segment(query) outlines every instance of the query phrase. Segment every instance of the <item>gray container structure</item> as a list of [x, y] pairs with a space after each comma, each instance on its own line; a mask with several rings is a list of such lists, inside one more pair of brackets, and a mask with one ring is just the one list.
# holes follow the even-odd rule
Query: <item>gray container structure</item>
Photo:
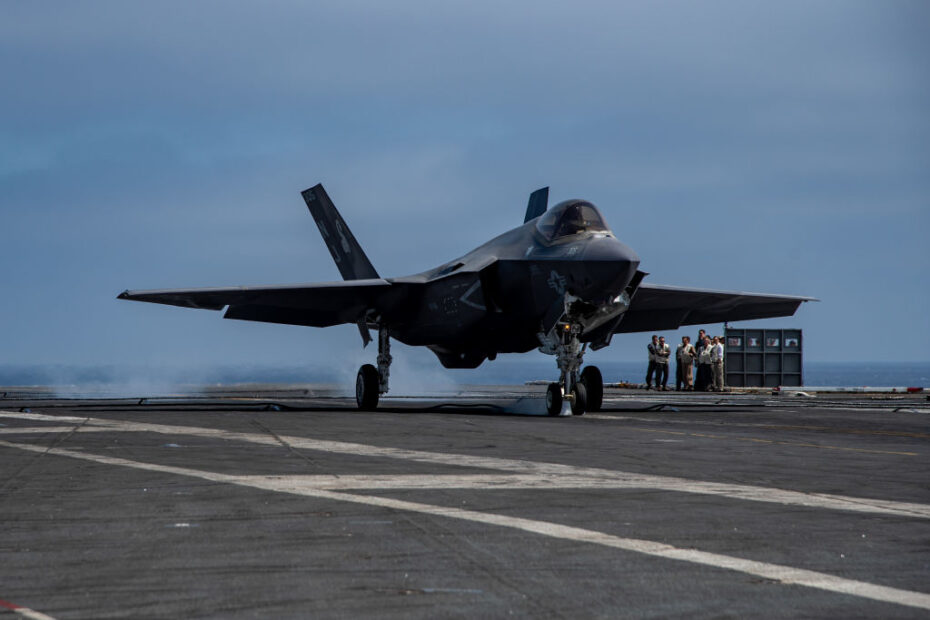
[[725, 332], [725, 384], [730, 387], [772, 387], [783, 386], [798, 387], [803, 385], [802, 358], [802, 329], [739, 329], [726, 327]]

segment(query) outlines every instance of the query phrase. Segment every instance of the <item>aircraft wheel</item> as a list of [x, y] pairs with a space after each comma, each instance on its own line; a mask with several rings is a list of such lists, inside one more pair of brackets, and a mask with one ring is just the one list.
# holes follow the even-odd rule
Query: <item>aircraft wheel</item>
[[596, 412], [601, 410], [603, 399], [603, 379], [600, 370], [595, 366], [586, 366], [582, 371], [579, 382], [585, 386], [587, 394], [587, 411]]
[[372, 364], [365, 364], [358, 370], [356, 385], [356, 399], [359, 410], [374, 410], [377, 406], [379, 398], [380, 378], [377, 370]]
[[548, 386], [546, 396], [546, 405], [548, 416], [559, 416], [561, 413], [563, 399], [560, 385], [557, 383], [550, 383]]
[[587, 391], [584, 384], [578, 382], [572, 389], [573, 398], [571, 404], [572, 415], [577, 416], [585, 415], [587, 401]]

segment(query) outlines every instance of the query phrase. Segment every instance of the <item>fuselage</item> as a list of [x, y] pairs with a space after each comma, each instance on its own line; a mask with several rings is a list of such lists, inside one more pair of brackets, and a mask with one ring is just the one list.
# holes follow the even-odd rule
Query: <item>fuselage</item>
[[[399, 304], [391, 316], [381, 317], [389, 326], [391, 336], [408, 345], [428, 346], [447, 367], [474, 367], [499, 353], [528, 351], [539, 346], [539, 335], [560, 313], [567, 294], [593, 311], [610, 306], [633, 281], [640, 259], [633, 250], [616, 238], [594, 206], [584, 201], [574, 200], [560, 203], [544, 214], [491, 240], [465, 255], [425, 272], [406, 277], [387, 279], [405, 288], [406, 303]], [[582, 342], [597, 337], [597, 330], [581, 334]]]

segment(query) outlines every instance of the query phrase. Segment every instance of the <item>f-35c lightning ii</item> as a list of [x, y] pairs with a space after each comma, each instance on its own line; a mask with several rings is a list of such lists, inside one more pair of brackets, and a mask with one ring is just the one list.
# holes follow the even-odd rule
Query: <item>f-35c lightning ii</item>
[[301, 193], [341, 274], [344, 282], [246, 287], [124, 291], [118, 298], [218, 311], [227, 308], [223, 318], [317, 327], [356, 323], [365, 346], [371, 341], [369, 330], [378, 330], [377, 365], [364, 364], [357, 373], [356, 398], [359, 409], [375, 409], [380, 396], [389, 390], [390, 338], [408, 345], [428, 347], [446, 368], [474, 368], [501, 353], [527, 352], [535, 348], [556, 357], [560, 379], [548, 385], [546, 400], [549, 415], [560, 415], [564, 399], [575, 416], [600, 409], [603, 393], [602, 373], [593, 365], [581, 369], [584, 352], [608, 346], [614, 333], [677, 329], [681, 326], [794, 315], [800, 304], [812, 298], [672, 287], [645, 283], [638, 255], [615, 236], [596, 207], [583, 199], [566, 200], [547, 210], [548, 186], [531, 193], [523, 225], [508, 231], [463, 256], [417, 275], [381, 279], [320, 183]]

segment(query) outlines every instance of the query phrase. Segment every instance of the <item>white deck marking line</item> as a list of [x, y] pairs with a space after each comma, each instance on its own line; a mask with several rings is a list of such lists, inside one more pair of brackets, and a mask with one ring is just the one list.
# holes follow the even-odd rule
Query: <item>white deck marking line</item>
[[[51, 433], [58, 433], [71, 432], [76, 427], [72, 426], [48, 426], [44, 427], [24, 427], [0, 428], [0, 435], [32, 434]], [[107, 430], [104, 428], [99, 428], [100, 431]]]
[[20, 607], [12, 611], [17, 614], [25, 618], [29, 618], [31, 620], [55, 620], [55, 618], [41, 612], [36, 611], [29, 608]]
[[74, 422], [79, 423], [88, 419], [87, 417], [65, 416], [56, 416], [52, 415], [0, 410], [0, 417], [42, 421]]
[[20, 606], [10, 602], [0, 599], [0, 608], [6, 608], [23, 617], [33, 620], [55, 620], [53, 617], [26, 607]]
[[537, 520], [385, 498], [329, 491], [301, 485], [285, 476], [237, 476], [179, 467], [153, 464], [100, 455], [81, 453], [68, 450], [0, 441], [0, 446], [153, 472], [172, 474], [270, 491], [302, 496], [362, 504], [389, 509], [414, 512], [515, 529], [548, 537], [577, 542], [596, 544], [651, 556], [735, 571], [777, 581], [789, 585], [797, 585], [889, 603], [930, 610], [930, 594], [906, 590], [838, 577], [834, 575], [696, 550], [680, 548], [652, 541], [620, 537], [596, 531]]
[[[732, 499], [874, 514], [885, 514], [904, 517], [930, 519], [930, 505], [924, 504], [829, 494], [809, 493], [757, 486], [714, 482], [541, 462], [419, 451], [292, 436], [273, 436], [266, 434], [232, 432], [218, 429], [130, 422], [97, 418], [67, 418], [83, 424], [76, 433], [121, 431], [126, 432], [149, 432], [170, 435], [184, 435], [277, 446], [283, 441], [293, 448], [369, 457], [393, 458], [425, 463], [506, 471], [551, 478], [584, 477], [610, 481], [614, 488], [640, 488], [726, 497]], [[0, 417], [8, 417], [50, 421], [61, 420], [58, 416], [0, 411]], [[24, 429], [3, 429], [9, 435]], [[50, 432], [48, 427], [37, 427], [43, 432]], [[67, 426], [67, 433], [75, 429]]]

